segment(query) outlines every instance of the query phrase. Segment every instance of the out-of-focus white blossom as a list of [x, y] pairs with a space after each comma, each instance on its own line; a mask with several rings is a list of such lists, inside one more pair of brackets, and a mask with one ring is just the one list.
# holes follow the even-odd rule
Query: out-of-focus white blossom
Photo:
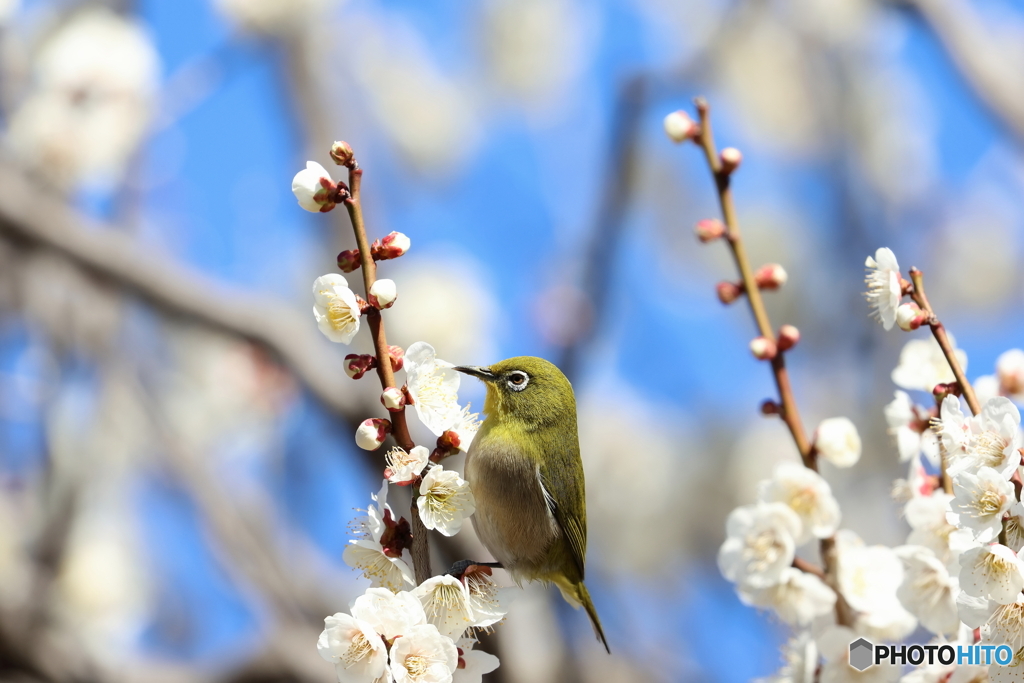
[[339, 274], [332, 273], [318, 277], [313, 284], [314, 307], [313, 312], [320, 331], [332, 342], [348, 344], [359, 330], [361, 311], [354, 292], [350, 289], [344, 277]]
[[718, 556], [718, 564], [722, 573], [728, 580], [753, 588], [765, 587], [778, 582], [784, 571], [793, 562], [795, 547], [795, 538], [800, 535], [803, 526], [799, 517], [789, 506], [782, 503], [759, 503], [738, 508], [732, 511], [726, 521], [727, 538], [721, 547]]
[[6, 23], [18, 10], [20, 6], [20, 0], [0, 0], [0, 26]]
[[896, 322], [896, 312], [902, 298], [902, 292], [898, 262], [895, 256], [891, 250], [883, 247], [877, 250], [874, 257], [868, 256], [864, 264], [867, 271], [865, 279], [867, 290], [866, 297], [874, 315], [882, 324], [885, 330], [890, 330]]
[[983, 467], [975, 474], [963, 472], [953, 478], [954, 499], [951, 503], [950, 521], [960, 527], [971, 529], [978, 541], [985, 542], [995, 539], [1001, 529], [1003, 514], [1008, 511], [1015, 501], [1014, 486], [993, 468]]
[[996, 361], [996, 373], [1001, 393], [1012, 398], [1016, 402], [1024, 402], [1024, 350], [1018, 349], [1011, 349], [1001, 354]]
[[925, 628], [934, 633], [948, 635], [956, 634], [960, 626], [956, 601], [957, 583], [955, 578], [951, 577], [944, 563], [929, 549], [922, 546], [903, 546], [893, 550], [903, 563], [904, 569], [903, 581], [897, 591], [897, 596], [904, 608], [916, 617]]
[[890, 433], [895, 436], [901, 461], [906, 462], [919, 453], [924, 452], [934, 464], [938, 464], [938, 454], [937, 435], [929, 428], [929, 416], [923, 408], [914, 404], [906, 392], [896, 389], [894, 400], [885, 406], [884, 412]]
[[391, 483], [400, 485], [412, 482], [422, 471], [428, 462], [430, 453], [426, 447], [417, 446], [408, 452], [399, 447], [393, 448], [386, 456], [387, 468], [385, 474]]
[[449, 683], [458, 666], [458, 653], [454, 642], [449, 638], [441, 634], [433, 624], [425, 624], [410, 628], [393, 642], [390, 653], [390, 672], [396, 683]]
[[817, 617], [831, 612], [834, 608], [836, 600], [836, 593], [816, 576], [791, 567], [783, 570], [778, 583], [761, 588], [749, 588], [739, 587], [739, 595], [744, 604], [773, 609], [782, 621], [795, 626], [807, 626]]
[[459, 659], [459, 667], [454, 674], [452, 683], [482, 683], [482, 676], [495, 670], [500, 665], [497, 657], [489, 653], [474, 649], [477, 640], [465, 637], [456, 642], [456, 646], [460, 652]]
[[757, 679], [754, 683], [815, 683], [820, 658], [817, 646], [809, 631], [804, 631], [795, 636], [782, 646], [783, 667], [773, 676], [763, 679]]
[[866, 546], [853, 532], [844, 529], [836, 533], [836, 548], [839, 563], [838, 580], [839, 591], [853, 609], [861, 613], [858, 619], [858, 629], [877, 636], [885, 634], [885, 639], [898, 639], [910, 633], [915, 625], [914, 617], [901, 607], [896, 595], [903, 580], [903, 563], [891, 548], [878, 545]]
[[322, 658], [334, 664], [339, 683], [370, 683], [385, 675], [387, 668], [388, 654], [384, 642], [371, 626], [346, 613], [338, 613], [325, 619], [325, 629], [320, 635], [317, 645], [318, 651]]
[[322, 17], [336, 0], [214, 0], [219, 11], [246, 31], [261, 34], [273, 35], [289, 33], [304, 24], [310, 24], [316, 19]]
[[984, 405], [989, 400], [1000, 395], [1001, 391], [999, 385], [999, 381], [995, 375], [985, 375], [975, 379], [972, 384], [976, 398], [980, 404]]
[[369, 291], [370, 303], [380, 309], [386, 309], [391, 307], [397, 299], [397, 288], [395, 282], [390, 279], [379, 279], [374, 282]]
[[468, 484], [457, 472], [445, 469], [439, 465], [434, 465], [421, 480], [417, 505], [420, 517], [426, 528], [436, 530], [446, 536], [452, 536], [459, 532], [464, 522], [475, 510], [475, 500]]
[[1000, 604], [1014, 603], [1024, 587], [1024, 564], [1012, 550], [1000, 544], [992, 544], [970, 549], [962, 553], [960, 557], [961, 570], [960, 575], [960, 586], [969, 596], [986, 598]]
[[845, 417], [836, 417], [823, 420], [818, 426], [814, 443], [819, 454], [834, 465], [842, 468], [851, 467], [859, 461], [861, 454], [861, 441], [856, 427], [851, 420]]
[[663, 124], [665, 132], [673, 142], [680, 143], [692, 138], [699, 131], [699, 126], [686, 111], [680, 110], [669, 113], [664, 119]]
[[307, 161], [306, 168], [296, 173], [291, 184], [291, 189], [301, 208], [307, 211], [317, 213], [329, 211], [334, 208], [333, 192], [334, 182], [328, 171], [321, 165], [313, 161]]
[[126, 166], [142, 139], [153, 113], [159, 72], [158, 56], [147, 33], [136, 23], [106, 8], [92, 7], [76, 12], [43, 42], [32, 61], [33, 88], [11, 115], [6, 136], [17, 155], [64, 186], [79, 184], [108, 187], [121, 181]]
[[1003, 397], [993, 398], [984, 404], [980, 414], [969, 419], [964, 416], [958, 397], [946, 396], [941, 404], [939, 427], [941, 442], [949, 459], [948, 472], [953, 477], [962, 472], [976, 473], [982, 466], [994, 469], [1003, 477], [1008, 479], [1020, 464], [1020, 455], [1018, 451], [1022, 444], [1019, 409], [1008, 399]]
[[367, 590], [352, 603], [351, 614], [370, 626], [387, 640], [392, 640], [402, 635], [414, 627], [427, 623], [425, 612], [419, 599], [410, 592], [402, 591], [397, 593], [383, 587], [375, 587]]
[[941, 489], [937, 489], [928, 496], [919, 496], [908, 501], [904, 510], [905, 519], [912, 529], [907, 540], [907, 544], [927, 547], [957, 575], [959, 572], [959, 556], [962, 551], [976, 544], [972, 532], [967, 529], [958, 529], [948, 521], [948, 514], [951, 510], [950, 504], [954, 497]]
[[467, 587], [453, 576], [445, 574], [430, 578], [410, 592], [420, 600], [428, 622], [436, 627], [440, 633], [453, 639], [458, 637], [473, 625], [474, 619]]
[[872, 666], [861, 672], [849, 665], [849, 644], [858, 639], [859, 635], [852, 629], [842, 626], [830, 626], [817, 637], [817, 646], [825, 660], [820, 673], [819, 683], [894, 683], [899, 679], [900, 669], [885, 662]]
[[828, 484], [819, 474], [797, 463], [787, 462], [778, 466], [772, 479], [763, 482], [760, 488], [759, 501], [767, 503], [783, 503], [793, 510], [801, 520], [801, 529], [795, 539], [798, 545], [808, 541], [815, 537], [822, 538], [831, 536], [838, 527], [840, 520], [840, 510]]
[[[891, 374], [892, 382], [904, 389], [931, 392], [937, 384], [953, 382], [955, 377], [939, 345], [933, 338], [915, 339], [908, 341], [901, 351], [898, 364]], [[967, 357], [964, 351], [956, 348], [954, 337], [947, 332], [947, 336], [962, 369], [967, 370]]]
[[413, 406], [421, 422], [433, 433], [438, 436], [455, 427], [460, 429], [460, 449], [467, 450], [475, 433], [474, 423], [477, 417], [459, 405], [458, 396], [461, 375], [452, 364], [437, 358], [434, 348], [426, 342], [415, 342], [406, 349], [404, 360], [408, 391], [413, 400]]

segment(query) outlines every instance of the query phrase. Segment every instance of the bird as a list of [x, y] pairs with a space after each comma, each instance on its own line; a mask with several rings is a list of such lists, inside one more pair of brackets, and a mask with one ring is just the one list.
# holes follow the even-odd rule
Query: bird
[[467, 452], [465, 475], [474, 496], [476, 509], [471, 520], [479, 539], [497, 561], [519, 585], [525, 580], [556, 584], [565, 600], [575, 608], [584, 607], [599, 641], [611, 653], [598, 614], [584, 583], [587, 528], [584, 475], [578, 439], [575, 396], [571, 384], [557, 366], [542, 358], [522, 356], [503, 360], [488, 367], [456, 365], [455, 370], [483, 381], [487, 388], [483, 411], [486, 415]]

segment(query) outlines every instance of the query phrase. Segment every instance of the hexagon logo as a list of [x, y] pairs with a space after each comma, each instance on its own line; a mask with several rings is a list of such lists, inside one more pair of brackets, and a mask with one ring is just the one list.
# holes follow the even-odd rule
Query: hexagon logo
[[859, 639], [851, 643], [849, 647], [850, 649], [849, 662], [851, 666], [859, 671], [863, 671], [873, 665], [873, 652], [874, 646], [870, 642], [863, 638]]

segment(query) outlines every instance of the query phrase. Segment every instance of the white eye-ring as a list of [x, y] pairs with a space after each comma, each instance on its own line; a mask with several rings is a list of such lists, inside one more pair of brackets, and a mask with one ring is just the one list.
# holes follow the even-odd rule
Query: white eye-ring
[[509, 373], [507, 380], [507, 384], [510, 389], [517, 392], [521, 391], [527, 387], [530, 378], [528, 374], [519, 370]]

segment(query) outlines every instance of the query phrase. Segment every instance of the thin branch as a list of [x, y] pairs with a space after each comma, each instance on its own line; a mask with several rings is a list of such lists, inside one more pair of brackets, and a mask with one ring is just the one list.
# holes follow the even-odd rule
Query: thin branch
[[[713, 136], [708, 103], [701, 97], [695, 101], [700, 120], [699, 131], [695, 141], [702, 148], [715, 182], [726, 231], [725, 238], [741, 276], [755, 322], [761, 336], [775, 343], [776, 338], [757, 283], [746, 253], [734, 207], [730, 185], [731, 172], [723, 167]], [[806, 435], [785, 365], [784, 351], [779, 349], [770, 363], [782, 406], [780, 416], [788, 427], [805, 466], [817, 472], [817, 458], [812, 444]], [[836, 615], [838, 625], [852, 625], [853, 613], [838, 588], [838, 559], [834, 537], [820, 540], [820, 550], [825, 580], [837, 592]]]
[[1024, 94], [1019, 85], [1019, 74], [1024, 64], [1014, 64], [1007, 58], [1013, 49], [1008, 41], [999, 41], [991, 27], [986, 27], [970, 3], [959, 0], [909, 0], [911, 4], [937, 36], [956, 67], [980, 100], [998, 120], [1002, 122], [1019, 141], [1024, 141]]
[[315, 397], [336, 414], [351, 413], [357, 405], [356, 397], [344, 389], [347, 379], [340, 360], [327, 350], [327, 346], [306, 318], [288, 304], [273, 301], [264, 293], [250, 293], [230, 289], [170, 260], [166, 254], [140, 245], [117, 228], [102, 225], [83, 217], [53, 192], [41, 187], [11, 163], [0, 162], [0, 234], [14, 241], [56, 252], [76, 265], [139, 296], [164, 313], [184, 317], [225, 333], [252, 341], [265, 348], [293, 373]]
[[[353, 159], [349, 168], [349, 193], [343, 202], [349, 214], [359, 251], [366, 299], [370, 300], [370, 290], [376, 280], [376, 267], [362, 214], [361, 197], [361, 183], [363, 171]], [[425, 582], [431, 575], [427, 531], [418, 513], [415, 490], [411, 490], [411, 517], [412, 543], [410, 551], [417, 583]], [[383, 390], [396, 386], [384, 325], [380, 311], [373, 306], [366, 315], [374, 342], [377, 360], [377, 370]], [[408, 429], [405, 407], [395, 412], [391, 412], [392, 434], [399, 446], [409, 453], [415, 446]]]
[[927, 322], [949, 365], [971, 411], [975, 416], [981, 412], [981, 408], [974, 391], [963, 370], [944, 326], [930, 305], [925, 291], [923, 279], [923, 272], [916, 268], [911, 268], [909, 272], [913, 286], [911, 297], [927, 317]]

